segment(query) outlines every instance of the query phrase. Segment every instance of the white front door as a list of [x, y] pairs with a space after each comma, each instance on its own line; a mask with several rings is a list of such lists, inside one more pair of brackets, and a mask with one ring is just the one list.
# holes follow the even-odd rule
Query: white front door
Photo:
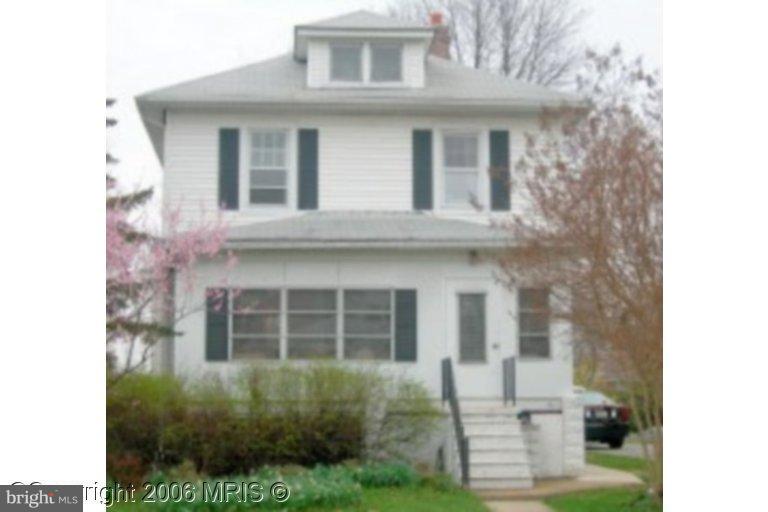
[[504, 336], [508, 308], [502, 303], [505, 295], [502, 289], [490, 279], [462, 278], [446, 279], [446, 316], [449, 354], [452, 360], [456, 379], [457, 392], [461, 399], [477, 399], [502, 398], [502, 388], [501, 358], [512, 348], [503, 346], [512, 342]]

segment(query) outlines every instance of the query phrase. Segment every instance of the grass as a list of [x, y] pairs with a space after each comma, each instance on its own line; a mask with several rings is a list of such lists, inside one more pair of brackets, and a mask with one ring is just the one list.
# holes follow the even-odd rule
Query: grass
[[634, 473], [643, 479], [646, 471], [646, 464], [644, 460], [640, 458], [596, 452], [587, 452], [586, 463], [600, 466]]
[[622, 489], [607, 489], [575, 493], [551, 498], [546, 500], [547, 505], [557, 512], [661, 512], [661, 505], [642, 494], [642, 490], [621, 488]]
[[[488, 510], [477, 496], [461, 489], [441, 490], [423, 486], [411, 486], [407, 487], [363, 489], [363, 502], [356, 506], [340, 508], [340, 507], [305, 509], [309, 512], [396, 512], [402, 511], [413, 512], [484, 512]], [[152, 504], [117, 504], [109, 509], [121, 512], [130, 512], [149, 511], [153, 510]], [[255, 505], [254, 510], [259, 507]]]
[[395, 512], [399, 511], [418, 512], [487, 512], [487, 508], [478, 497], [470, 492], [458, 489], [449, 491], [432, 489], [427, 487], [410, 487], [408, 488], [392, 488], [364, 489], [362, 503], [357, 507], [349, 509], [342, 509], [346, 512]]
[[[644, 494], [642, 487], [636, 488], [627, 488], [605, 489], [580, 492], [551, 498], [546, 500], [547, 505], [557, 512], [661, 512], [662, 506]], [[646, 462], [640, 458], [596, 452], [587, 452], [587, 463], [633, 473], [644, 479], [646, 475]]]

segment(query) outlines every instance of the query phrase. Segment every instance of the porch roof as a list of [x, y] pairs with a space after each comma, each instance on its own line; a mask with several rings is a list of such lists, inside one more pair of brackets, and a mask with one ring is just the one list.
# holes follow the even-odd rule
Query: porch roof
[[483, 223], [437, 217], [433, 213], [405, 212], [348, 211], [343, 212], [327, 211], [314, 211], [291, 217], [236, 226], [229, 229], [226, 247], [233, 249], [261, 249], [304, 248], [308, 249], [359, 248], [449, 248], [462, 249], [501, 248], [510, 245], [508, 234], [500, 228]]

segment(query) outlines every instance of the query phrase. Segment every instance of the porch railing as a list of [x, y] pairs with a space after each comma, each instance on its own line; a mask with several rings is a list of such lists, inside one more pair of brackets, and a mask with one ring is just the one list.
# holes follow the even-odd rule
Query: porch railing
[[442, 372], [442, 396], [443, 402], [448, 402], [451, 412], [458, 449], [461, 473], [461, 481], [464, 486], [468, 486], [469, 482], [469, 440], [465, 433], [457, 395], [455, 379], [452, 366], [452, 362], [450, 358], [446, 358], [442, 360], [441, 368]]
[[516, 384], [516, 361], [515, 357], [509, 357], [502, 360], [502, 373], [503, 401], [505, 406], [510, 401], [514, 407], [516, 404], [517, 399]]

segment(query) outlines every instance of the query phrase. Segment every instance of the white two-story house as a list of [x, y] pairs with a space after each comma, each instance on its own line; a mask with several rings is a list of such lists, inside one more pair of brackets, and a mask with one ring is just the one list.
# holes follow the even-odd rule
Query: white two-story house
[[[490, 227], [491, 220], [524, 210], [524, 199], [515, 184], [514, 163], [523, 151], [525, 133], [536, 130], [541, 109], [575, 99], [563, 93], [459, 65], [449, 59], [450, 38], [438, 15], [422, 26], [361, 11], [295, 28], [293, 51], [275, 58], [143, 94], [136, 99], [143, 121], [164, 168], [163, 201], [180, 208], [184, 222], [197, 223], [203, 214], [220, 211], [229, 228], [227, 247], [236, 252], [239, 262], [232, 270], [219, 260], [199, 264], [195, 291], [175, 301], [206, 303], [207, 291], [228, 282], [225, 307], [199, 311], [184, 318], [177, 328], [182, 334], [159, 347], [156, 360], [159, 367], [188, 377], [213, 372], [229, 375], [253, 361], [335, 360], [354, 365], [373, 365], [423, 382], [439, 401], [455, 390], [469, 453], [463, 455], [470, 485], [477, 487], [530, 486], [533, 477], [576, 475], [584, 465], [582, 414], [572, 395], [571, 333], [568, 324], [548, 319], [549, 293], [532, 282], [512, 291], [496, 282], [494, 264], [482, 255], [507, 247], [507, 234]], [[462, 444], [453, 439], [455, 471], [461, 473]]]

